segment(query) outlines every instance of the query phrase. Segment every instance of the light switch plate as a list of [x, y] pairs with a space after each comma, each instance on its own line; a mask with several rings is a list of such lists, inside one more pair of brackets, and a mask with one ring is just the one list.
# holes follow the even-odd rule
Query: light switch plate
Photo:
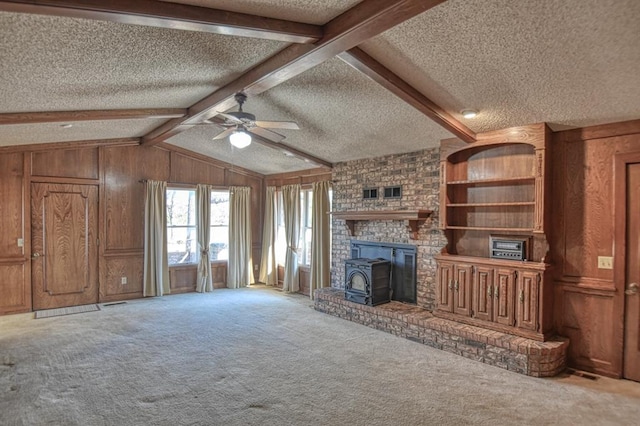
[[613, 269], [613, 257], [607, 256], [598, 256], [598, 268], [601, 269]]
[[17, 241], [17, 246], [20, 247], [24, 247], [24, 239], [22, 238], [18, 238]]
[[127, 277], [121, 277], [121, 285], [126, 285], [127, 283]]

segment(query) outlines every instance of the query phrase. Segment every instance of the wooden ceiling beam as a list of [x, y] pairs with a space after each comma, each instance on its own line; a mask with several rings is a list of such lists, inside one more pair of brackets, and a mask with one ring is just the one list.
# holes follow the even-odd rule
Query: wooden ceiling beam
[[297, 149], [289, 145], [285, 144], [281, 142], [277, 143], [253, 133], [251, 135], [252, 141], [253, 141], [273, 149], [281, 151], [285, 156], [287, 152], [296, 157], [298, 157], [308, 161], [313, 164], [331, 169], [333, 168], [333, 164], [325, 160], [321, 159], [303, 151]]
[[462, 140], [468, 143], [472, 143], [476, 141], [476, 134], [434, 102], [425, 96], [375, 59], [359, 48], [355, 47], [338, 55], [339, 58], [384, 87], [395, 95], [427, 116]]
[[143, 137], [143, 144], [148, 145], [157, 144], [181, 132], [179, 125], [197, 122], [213, 116], [218, 111], [225, 111], [236, 105], [233, 97], [236, 92], [243, 91], [250, 96], [259, 94], [284, 82], [346, 50], [353, 48], [364, 41], [381, 33], [445, 1], [446, 0], [365, 0], [330, 21], [323, 28], [325, 36], [313, 45], [291, 45], [247, 72], [232, 82], [203, 99], [191, 107], [187, 116], [172, 123], [166, 123]]
[[314, 43], [323, 36], [322, 27], [314, 25], [196, 6], [161, 1], [143, 0], [112, 0], [108, 1], [94, 0], [10, 0], [0, 2], [0, 11], [40, 14], [108, 21], [129, 24], [214, 33], [227, 35], [258, 38], [293, 43]]
[[164, 119], [184, 117], [188, 111], [185, 109], [128, 109], [126, 110], [95, 110], [73, 111], [30, 112], [12, 113], [0, 113], [0, 125], [32, 124], [39, 123], [74, 122], [85, 121], [119, 120], [124, 119]]

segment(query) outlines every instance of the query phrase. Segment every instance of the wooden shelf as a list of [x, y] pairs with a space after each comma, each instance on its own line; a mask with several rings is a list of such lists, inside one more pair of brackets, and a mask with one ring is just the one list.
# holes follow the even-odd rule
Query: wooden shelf
[[524, 177], [501, 178], [490, 179], [474, 180], [467, 180], [451, 181], [447, 182], [447, 185], [454, 185], [477, 186], [489, 186], [506, 185], [528, 183], [532, 183], [536, 180], [534, 176], [522, 176]]
[[370, 211], [351, 211], [329, 212], [337, 219], [345, 220], [350, 232], [353, 237], [355, 229], [355, 222], [360, 221], [385, 220], [404, 220], [408, 221], [408, 227], [411, 233], [412, 239], [417, 239], [418, 229], [420, 225], [430, 217], [433, 212], [430, 210], [374, 210]]
[[535, 206], [535, 202], [509, 202], [487, 203], [455, 203], [447, 204], [447, 207], [501, 207], [524, 206]]
[[457, 230], [467, 230], [490, 231], [513, 232], [534, 232], [533, 228], [511, 228], [489, 227], [480, 227], [458, 226], [453, 226], [447, 225], [444, 229]]

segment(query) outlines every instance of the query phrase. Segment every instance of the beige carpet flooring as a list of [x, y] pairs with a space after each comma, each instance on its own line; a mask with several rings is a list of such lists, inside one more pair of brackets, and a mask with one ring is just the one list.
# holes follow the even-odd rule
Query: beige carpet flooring
[[469, 360], [312, 310], [312, 301], [301, 295], [287, 295], [268, 287], [255, 287], [236, 290], [220, 290], [207, 294], [186, 294], [139, 300], [112, 306], [101, 306], [101, 311], [35, 320], [32, 313], [0, 317], [0, 425], [441, 425], [637, 425], [640, 418], [640, 398], [633, 395], [636, 383], [631, 384], [632, 393], [602, 391], [589, 379], [575, 378], [568, 380], [531, 378]]

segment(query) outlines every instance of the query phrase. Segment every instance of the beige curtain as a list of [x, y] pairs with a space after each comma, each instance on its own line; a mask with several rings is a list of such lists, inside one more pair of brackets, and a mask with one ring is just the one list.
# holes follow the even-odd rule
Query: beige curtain
[[147, 181], [145, 207], [144, 258], [143, 281], [143, 296], [160, 296], [170, 293], [170, 288], [168, 267], [167, 238], [166, 195], [166, 182], [154, 181]]
[[289, 292], [295, 292], [299, 291], [298, 267], [298, 248], [301, 223], [300, 200], [300, 193], [301, 187], [298, 183], [294, 185], [286, 185], [282, 187], [283, 199], [283, 207], [286, 243], [287, 243], [284, 271], [284, 275], [283, 290]]
[[248, 286], [254, 282], [253, 272], [251, 230], [251, 198], [250, 187], [230, 187], [229, 225], [229, 248], [228, 267], [227, 288], [236, 288]]
[[196, 292], [209, 292], [213, 291], [211, 264], [209, 257], [210, 227], [211, 205], [211, 193], [212, 187], [208, 185], [198, 184], [196, 188], [196, 196], [197, 242], [200, 254], [197, 273], [197, 279]]
[[266, 192], [264, 218], [262, 245], [262, 251], [260, 269], [259, 282], [269, 285], [277, 285], [277, 279], [276, 243], [277, 226], [276, 197], [276, 188], [271, 186], [266, 188]]
[[313, 186], [312, 219], [312, 237], [310, 283], [310, 296], [313, 300], [315, 290], [321, 288], [330, 286], [330, 252], [331, 240], [330, 219], [329, 215], [330, 207], [330, 203], [329, 192], [332, 184], [329, 181], [315, 182]]

